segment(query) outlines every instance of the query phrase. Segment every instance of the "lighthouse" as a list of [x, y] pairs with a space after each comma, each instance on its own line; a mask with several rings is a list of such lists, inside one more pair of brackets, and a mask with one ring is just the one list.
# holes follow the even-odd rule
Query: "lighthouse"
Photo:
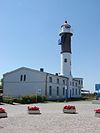
[[73, 34], [71, 31], [71, 27], [67, 22], [66, 20], [63, 25], [61, 25], [60, 33], [59, 34], [60, 38], [60, 42], [59, 43], [61, 46], [61, 70], [60, 74], [63, 76], [70, 78], [72, 77], [71, 72], [71, 37]]

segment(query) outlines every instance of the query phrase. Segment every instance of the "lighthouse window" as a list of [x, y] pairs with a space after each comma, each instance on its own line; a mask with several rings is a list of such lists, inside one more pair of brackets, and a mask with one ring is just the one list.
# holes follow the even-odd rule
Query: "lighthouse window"
[[67, 62], [67, 59], [65, 57], [64, 62]]

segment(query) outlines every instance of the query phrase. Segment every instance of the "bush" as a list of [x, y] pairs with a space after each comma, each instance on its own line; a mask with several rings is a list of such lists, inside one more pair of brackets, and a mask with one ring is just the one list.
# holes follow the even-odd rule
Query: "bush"
[[47, 101], [47, 97], [45, 96], [42, 97], [43, 101], [43, 102]]
[[24, 96], [15, 98], [9, 97], [5, 97], [3, 98], [3, 102], [10, 104], [13, 104], [14, 101], [16, 103], [27, 104], [40, 102], [44, 102], [48, 100], [47, 99], [46, 96], [41, 96], [37, 95], [39, 96], [33, 95], [31, 96]]
[[34, 103], [43, 102], [47, 101], [47, 100], [46, 96], [42, 96], [38, 95], [36, 96], [37, 95], [34, 95], [30, 96], [24, 96], [20, 98], [20, 100], [21, 98], [20, 103], [25, 104]]
[[19, 98], [15, 98], [14, 97], [13, 102], [17, 103], [21, 103], [22, 99], [21, 97], [17, 97]]
[[30, 95], [30, 102], [32, 103], [36, 103], [37, 102], [36, 97], [36, 95], [32, 95], [31, 97]]
[[87, 94], [82, 94], [82, 99], [87, 100], [92, 100], [96, 99], [96, 94], [94, 93], [91, 93]]
[[33, 103], [32, 101], [32, 97], [30, 96], [22, 96], [21, 98], [21, 102], [22, 104], [26, 104]]
[[37, 102], [42, 102], [42, 103], [46, 101], [47, 101], [47, 97], [46, 96], [42, 96], [38, 95], [37, 98]]
[[84, 100], [84, 99], [80, 97], [78, 98], [69, 98], [65, 100], [67, 101], [79, 101]]
[[42, 97], [38, 95], [37, 98], [37, 102], [43, 102], [43, 101]]
[[13, 98], [11, 97], [3, 97], [3, 101], [4, 103], [13, 104]]
[[0, 102], [3, 102], [3, 98], [4, 97], [0, 96]]

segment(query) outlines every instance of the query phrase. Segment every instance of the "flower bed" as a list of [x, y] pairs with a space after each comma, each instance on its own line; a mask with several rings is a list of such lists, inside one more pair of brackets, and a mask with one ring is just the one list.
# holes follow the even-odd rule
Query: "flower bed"
[[98, 110], [95, 110], [95, 115], [96, 117], [100, 117], [100, 109], [96, 109]]
[[76, 113], [76, 109], [75, 106], [73, 106], [67, 105], [69, 106], [64, 106], [63, 111], [65, 113]]
[[7, 114], [4, 108], [0, 108], [0, 118], [4, 118], [7, 117]]
[[39, 107], [35, 106], [28, 106], [28, 113], [31, 114], [40, 114], [40, 110]]

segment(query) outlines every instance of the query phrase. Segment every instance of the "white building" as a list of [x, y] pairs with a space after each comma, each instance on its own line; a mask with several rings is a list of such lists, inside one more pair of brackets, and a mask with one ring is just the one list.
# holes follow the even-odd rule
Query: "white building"
[[40, 71], [24, 67], [22, 67], [13, 71], [7, 73], [3, 75], [3, 88], [4, 96], [9, 96], [16, 97], [28, 95], [38, 95], [47, 96], [48, 100], [60, 100], [68, 98], [76, 97], [76, 98], [81, 96], [81, 89], [83, 86], [83, 79], [81, 78], [73, 78], [71, 74], [71, 36], [73, 35], [70, 31], [71, 26], [67, 24], [66, 20], [64, 24], [64, 25], [61, 26], [60, 37], [61, 37], [60, 41], [61, 47], [61, 72], [59, 76], [56, 72], [56, 74], [52, 74], [45, 72], [41, 67]]

